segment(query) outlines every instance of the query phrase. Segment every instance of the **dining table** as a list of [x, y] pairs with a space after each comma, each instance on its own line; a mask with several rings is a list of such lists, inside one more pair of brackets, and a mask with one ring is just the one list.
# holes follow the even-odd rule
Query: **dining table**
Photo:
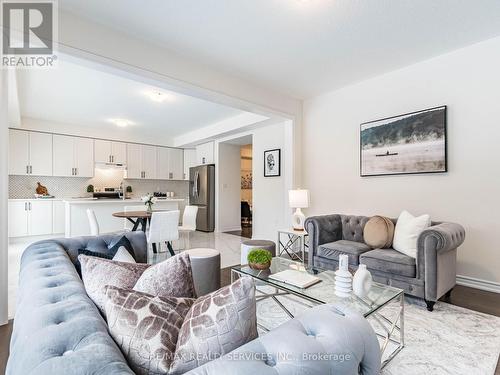
[[152, 214], [155, 212], [160, 212], [160, 210], [157, 211], [149, 211], [143, 210], [145, 211], [134, 211], [116, 212], [111, 215], [118, 218], [124, 218], [131, 222], [133, 226], [132, 231], [136, 231], [140, 229], [144, 232], [146, 232], [148, 223], [151, 221]]

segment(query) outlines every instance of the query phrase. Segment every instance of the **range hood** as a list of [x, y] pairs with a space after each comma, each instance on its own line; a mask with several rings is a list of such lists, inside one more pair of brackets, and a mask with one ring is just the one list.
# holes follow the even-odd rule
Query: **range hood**
[[127, 168], [126, 164], [116, 163], [112, 163], [108, 162], [106, 163], [100, 162], [96, 162], [95, 165], [96, 168], [103, 169], [113, 169], [126, 170]]

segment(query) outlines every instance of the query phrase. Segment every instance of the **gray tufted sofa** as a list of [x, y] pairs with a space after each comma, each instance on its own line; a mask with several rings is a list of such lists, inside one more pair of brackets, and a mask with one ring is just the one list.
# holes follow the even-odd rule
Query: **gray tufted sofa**
[[[340, 254], [348, 254], [350, 268], [355, 269], [361, 264], [366, 264], [375, 281], [403, 289], [408, 294], [425, 299], [428, 310], [432, 311], [435, 303], [440, 297], [451, 292], [456, 283], [456, 263], [457, 249], [463, 242], [465, 238], [465, 230], [461, 225], [453, 223], [441, 223], [433, 222], [432, 226], [423, 231], [417, 239], [417, 259], [412, 258], [393, 249], [372, 249], [364, 243], [363, 232], [365, 225], [370, 218], [363, 216], [333, 214], [306, 218], [305, 227], [309, 235], [309, 264], [322, 268], [336, 270], [338, 266], [338, 258]], [[391, 219], [395, 224], [398, 219]]]
[[[43, 241], [31, 245], [22, 255], [17, 308], [10, 348], [10, 354], [6, 371], [7, 375], [133, 374], [120, 350], [108, 333], [106, 323], [87, 294], [73, 264], [79, 249], [86, 248], [99, 252], [106, 252], [109, 246], [122, 236], [105, 235], [98, 237], [85, 237]], [[300, 374], [321, 375], [330, 373], [350, 375], [354, 374], [373, 375], [378, 374], [380, 363], [379, 345], [373, 329], [360, 314], [340, 308], [325, 305], [316, 308], [219, 359], [194, 370], [189, 374], [258, 374]], [[125, 234], [132, 244], [137, 261], [147, 262], [147, 246], [144, 232], [130, 232]]]

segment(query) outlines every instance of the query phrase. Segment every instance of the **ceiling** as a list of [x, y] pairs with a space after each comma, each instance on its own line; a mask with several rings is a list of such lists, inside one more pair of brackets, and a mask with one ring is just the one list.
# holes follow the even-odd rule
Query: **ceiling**
[[154, 0], [143, 1], [129, 0], [59, 0], [59, 7], [76, 15], [166, 47], [201, 63], [274, 89], [294, 97], [303, 99], [421, 61], [495, 36], [500, 35], [500, 0], [220, 0], [209, 1], [189, 0], [176, 1]]
[[[57, 69], [27, 69], [18, 71], [18, 90], [21, 116], [64, 124], [127, 132], [129, 134], [149, 132], [162, 136], [174, 137], [242, 114], [243, 111], [170, 91], [161, 90], [143, 83], [72, 62], [60, 60]], [[109, 120], [127, 120], [126, 129]], [[149, 97], [151, 93], [154, 97], [162, 92], [163, 102], [154, 101]]]

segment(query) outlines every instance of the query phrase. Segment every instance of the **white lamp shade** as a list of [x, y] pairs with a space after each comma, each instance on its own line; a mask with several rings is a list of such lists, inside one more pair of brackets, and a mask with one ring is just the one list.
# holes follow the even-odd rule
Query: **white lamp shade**
[[309, 198], [309, 190], [301, 189], [297, 190], [290, 190], [289, 193], [289, 203], [290, 207], [295, 208], [308, 208], [310, 203]]

